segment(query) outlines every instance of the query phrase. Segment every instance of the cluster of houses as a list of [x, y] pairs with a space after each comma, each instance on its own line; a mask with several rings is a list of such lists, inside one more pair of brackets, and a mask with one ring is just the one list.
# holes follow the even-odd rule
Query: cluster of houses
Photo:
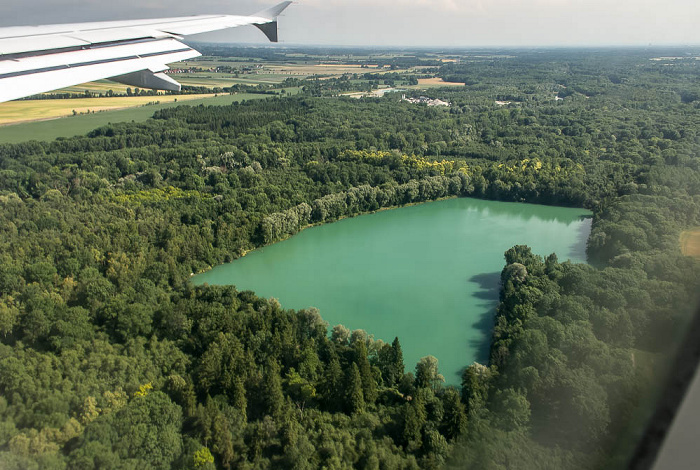
[[170, 68], [165, 70], [164, 73], [167, 74], [181, 74], [198, 72], [202, 71], [202, 70], [198, 68], [191, 67], [189, 68]]
[[450, 106], [450, 103], [439, 99], [432, 99], [428, 97], [422, 96], [415, 98], [407, 98], [405, 94], [402, 95], [402, 100], [415, 104], [426, 104], [429, 106]]

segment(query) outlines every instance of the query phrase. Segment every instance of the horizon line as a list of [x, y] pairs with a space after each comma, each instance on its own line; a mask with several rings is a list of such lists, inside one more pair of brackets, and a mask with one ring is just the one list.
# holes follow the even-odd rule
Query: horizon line
[[238, 42], [204, 41], [190, 40], [186, 43], [192, 43], [212, 45], [222, 45], [274, 49], [279, 49], [296, 47], [317, 48], [344, 48], [367, 49], [444, 49], [452, 50], [489, 49], [508, 49], [512, 50], [523, 49], [646, 49], [669, 48], [700, 48], [700, 43], [692, 44], [671, 43], [649, 44], [576, 44], [561, 45], [541, 44], [519, 45], [465, 45], [461, 46], [455, 45], [388, 45], [356, 44], [329, 44], [280, 42], [276, 43], [258, 42]]

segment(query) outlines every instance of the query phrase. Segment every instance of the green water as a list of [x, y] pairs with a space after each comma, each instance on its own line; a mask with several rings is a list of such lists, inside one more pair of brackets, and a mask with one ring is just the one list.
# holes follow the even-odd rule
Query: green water
[[427, 355], [436, 355], [447, 383], [458, 384], [461, 369], [475, 361], [486, 362], [498, 293], [500, 272], [504, 265], [503, 252], [517, 244], [527, 244], [539, 255], [557, 254], [560, 260], [585, 261], [585, 244], [590, 231], [590, 213], [586, 210], [459, 198], [379, 212], [308, 229], [287, 240], [255, 251], [242, 258], [192, 278], [195, 284], [231, 284], [242, 290], [254, 290], [260, 297], [276, 297], [285, 308], [317, 307], [329, 325], [342, 324], [351, 329], [363, 329], [378, 339], [391, 342], [397, 335], [401, 341], [407, 370], [412, 371], [420, 358]]

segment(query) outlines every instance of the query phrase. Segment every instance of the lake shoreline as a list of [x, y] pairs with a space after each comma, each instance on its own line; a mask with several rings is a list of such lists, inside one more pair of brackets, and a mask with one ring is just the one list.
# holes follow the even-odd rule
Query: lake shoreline
[[[295, 233], [276, 240], [271, 243], [259, 246], [254, 248], [242, 250], [238, 256], [230, 261], [205, 268], [192, 274], [191, 277], [203, 274], [215, 268], [243, 258], [249, 254], [258, 250], [287, 240], [301, 233], [307, 229], [311, 228], [335, 223], [342, 220], [355, 218], [360, 216], [374, 214], [389, 210], [392, 210], [435, 202], [453, 199], [472, 199], [481, 201], [502, 202], [533, 205], [547, 207], [584, 210], [590, 212], [590, 210], [582, 207], [578, 207], [532, 203], [524, 201], [504, 201], [468, 196], [448, 196], [431, 200], [418, 202], [413, 202], [401, 205], [382, 207], [372, 211], [362, 212], [351, 215], [343, 215], [333, 221], [317, 222], [300, 227], [299, 231]], [[593, 219], [593, 213], [592, 213], [583, 217]]]
[[277, 298], [284, 308], [300, 310], [313, 306], [319, 309], [323, 319], [331, 325], [343, 324], [351, 330], [362, 329], [376, 338], [389, 343], [396, 335], [401, 340], [408, 371], [422, 356], [433, 355], [438, 358], [448, 384], [458, 384], [460, 370], [476, 360], [483, 360], [490, 346], [495, 308], [498, 304], [498, 280], [504, 264], [503, 253], [515, 245], [526, 244], [543, 257], [555, 251], [561, 261], [585, 262], [585, 246], [578, 241], [590, 233], [591, 219], [588, 210], [467, 198], [450, 197], [434, 201], [372, 211], [373, 217], [344, 217], [345, 223], [314, 224], [284, 240], [267, 245], [229, 263], [215, 267], [190, 279], [194, 285], [234, 285], [239, 291], [249, 290], [264, 298]]

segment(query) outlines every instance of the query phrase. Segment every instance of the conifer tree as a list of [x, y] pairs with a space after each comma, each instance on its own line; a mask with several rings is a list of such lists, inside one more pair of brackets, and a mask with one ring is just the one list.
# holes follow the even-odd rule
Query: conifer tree
[[408, 452], [414, 452], [422, 446], [422, 435], [421, 431], [425, 420], [425, 413], [422, 409], [422, 406], [414, 401], [404, 404], [403, 416], [404, 420], [403, 424], [402, 437], [405, 448]]
[[402, 349], [399, 340], [396, 336], [392, 343], [393, 357], [393, 361], [394, 383], [398, 382], [404, 373], [404, 365]]
[[454, 388], [448, 388], [445, 392], [443, 401], [444, 405], [444, 413], [442, 427], [442, 433], [449, 439], [453, 439], [463, 433], [467, 425], [467, 420], [466, 407], [461, 401], [459, 394]]
[[364, 411], [365, 406], [365, 402], [363, 394], [362, 383], [360, 372], [356, 364], [352, 363], [351, 367], [348, 372], [346, 380], [346, 411], [349, 413], [360, 413]]
[[343, 384], [343, 372], [339, 361], [337, 357], [334, 353], [324, 373], [323, 380], [321, 386], [321, 398], [329, 411], [337, 411], [340, 407], [339, 398], [341, 395]]
[[231, 397], [231, 404], [242, 412], [244, 416], [246, 416], [247, 406], [247, 402], [245, 386], [244, 380], [240, 377], [238, 377], [233, 380], [232, 389], [230, 393]]
[[367, 350], [364, 341], [357, 341], [355, 344], [355, 362], [357, 365], [360, 375], [362, 383], [362, 388], [364, 400], [366, 404], [372, 404], [375, 402], [377, 395], [377, 386], [367, 355]]
[[263, 408], [263, 413], [278, 419], [282, 414], [285, 400], [283, 393], [279, 366], [275, 360], [272, 359], [268, 361], [263, 377], [263, 382], [261, 391], [261, 395]]

